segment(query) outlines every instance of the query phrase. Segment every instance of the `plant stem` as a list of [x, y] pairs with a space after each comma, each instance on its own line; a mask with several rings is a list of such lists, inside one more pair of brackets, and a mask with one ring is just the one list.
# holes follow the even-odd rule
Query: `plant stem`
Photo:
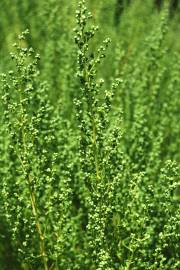
[[[32, 212], [35, 219], [37, 232], [39, 236], [40, 242], [40, 254], [42, 258], [44, 267], [44, 270], [48, 270], [47, 260], [46, 259], [47, 257], [45, 249], [45, 239], [44, 234], [41, 228], [41, 225], [39, 219], [35, 196], [33, 191], [31, 187], [31, 183], [32, 181], [31, 177], [29, 173], [27, 174], [26, 170], [24, 166], [23, 161], [19, 155], [18, 156], [19, 158], [21, 163], [24, 174], [27, 175], [27, 182], [30, 195], [31, 204], [32, 208]], [[22, 140], [24, 153], [27, 153], [26, 144], [26, 135], [24, 125], [22, 125]], [[21, 102], [22, 98], [20, 94], [21, 111], [22, 115], [22, 124], [24, 121], [24, 109]]]

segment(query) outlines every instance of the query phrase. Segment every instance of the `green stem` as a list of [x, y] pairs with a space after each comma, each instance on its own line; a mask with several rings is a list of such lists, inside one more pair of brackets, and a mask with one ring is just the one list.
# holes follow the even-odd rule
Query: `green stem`
[[[32, 208], [32, 212], [35, 219], [37, 232], [39, 236], [40, 242], [40, 254], [42, 258], [44, 267], [44, 270], [48, 270], [47, 259], [46, 259], [47, 257], [45, 249], [45, 239], [44, 234], [41, 228], [41, 225], [39, 219], [38, 212], [35, 195], [31, 187], [31, 184], [32, 180], [30, 174], [28, 174], [27, 178], [27, 182], [30, 195], [31, 204]], [[22, 138], [23, 150], [26, 156], [27, 151], [26, 146], [26, 137], [24, 125], [22, 125]], [[21, 112], [22, 118], [21, 120], [23, 124], [24, 109], [21, 100], [22, 100], [21, 93], [20, 96]], [[18, 156], [19, 158], [21, 163], [24, 174], [27, 175], [27, 173], [23, 163], [23, 161], [19, 155]]]

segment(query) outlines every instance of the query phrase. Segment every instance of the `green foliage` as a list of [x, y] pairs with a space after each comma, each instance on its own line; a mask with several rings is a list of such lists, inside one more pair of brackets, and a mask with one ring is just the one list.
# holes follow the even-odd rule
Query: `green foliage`
[[[179, 252], [180, 248], [180, 211], [179, 204], [180, 178], [180, 135], [179, 112], [180, 104], [180, 81], [179, 74], [180, 60], [176, 24], [179, 18], [174, 12], [173, 18], [166, 5], [158, 12], [151, 1], [133, 1], [124, 11], [118, 24], [114, 24], [116, 1], [74, 1], [70, 3], [64, 0], [32, 1], [2, 1], [1, 5], [9, 16], [0, 13], [0, 28], [2, 32], [0, 47], [3, 56], [0, 66], [1, 75], [0, 138], [0, 191], [0, 270], [72, 270], [76, 269], [91, 270], [143, 270], [168, 269], [177, 270], [180, 266]], [[97, 22], [101, 27], [94, 26]]]

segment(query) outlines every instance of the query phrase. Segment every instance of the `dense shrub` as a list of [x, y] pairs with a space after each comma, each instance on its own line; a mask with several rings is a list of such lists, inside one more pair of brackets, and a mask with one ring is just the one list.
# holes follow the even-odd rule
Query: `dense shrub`
[[[124, 11], [119, 22], [114, 25], [116, 1], [71, 1], [17, 1], [2, 0], [0, 4], [8, 14], [0, 14], [0, 28], [2, 32], [0, 47], [2, 59], [0, 66], [1, 75], [0, 144], [1, 155], [0, 160], [0, 270], [25, 270], [38, 269], [50, 270], [71, 269], [94, 270], [127, 269], [142, 270], [169, 269], [176, 270], [180, 268], [179, 250], [180, 250], [179, 224], [180, 160], [180, 126], [179, 121], [180, 109], [180, 80], [179, 76], [180, 58], [177, 35], [178, 27], [173, 27], [178, 23], [179, 15], [169, 16], [168, 4], [159, 13], [151, 1], [134, 1]], [[100, 29], [95, 25], [95, 21], [101, 25]]]

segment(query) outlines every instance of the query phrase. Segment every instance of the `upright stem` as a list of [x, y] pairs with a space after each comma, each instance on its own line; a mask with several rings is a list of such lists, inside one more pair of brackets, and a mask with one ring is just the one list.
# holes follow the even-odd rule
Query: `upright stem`
[[[28, 172], [28, 175], [25, 167], [22, 159], [18, 154], [19, 159], [21, 163], [24, 174], [27, 175], [27, 182], [30, 195], [31, 204], [32, 208], [32, 212], [35, 219], [37, 232], [39, 236], [40, 241], [39, 246], [40, 244], [40, 254], [42, 258], [44, 267], [44, 270], [48, 270], [47, 259], [46, 259], [47, 257], [45, 249], [45, 240], [44, 233], [43, 233], [39, 219], [38, 213], [38, 209], [36, 203], [35, 195], [32, 189], [31, 184], [32, 180], [30, 175]], [[26, 142], [26, 136], [24, 128], [24, 125], [22, 125], [22, 136], [23, 152], [26, 153], [27, 153]], [[23, 122], [24, 113], [24, 109], [21, 100], [22, 100], [21, 93], [20, 96], [21, 111], [22, 117], [22, 124], [24, 121]]]
[[93, 136], [94, 154], [95, 162], [96, 174], [97, 180], [100, 180], [101, 179], [99, 165], [98, 155], [97, 150], [98, 150], [97, 147], [96, 131], [96, 127], [94, 119], [93, 120], [93, 133], [92, 137]]
[[[100, 173], [99, 162], [98, 156], [97, 141], [97, 130], [95, 121], [95, 117], [93, 109], [92, 98], [93, 97], [90, 97], [91, 103], [89, 107], [91, 113], [92, 133], [92, 139], [93, 147], [94, 159], [95, 163], [96, 177], [98, 181], [101, 179]], [[86, 90], [90, 91], [91, 87], [91, 79], [89, 75], [90, 70], [89, 72], [86, 64], [85, 66], [85, 83], [86, 81], [88, 85], [87, 87], [88, 89]], [[89, 94], [92, 95], [92, 94], [93, 93]]]
[[[35, 196], [32, 190], [31, 185], [31, 179], [29, 174], [27, 178], [28, 187], [30, 195], [31, 204], [33, 215], [35, 219], [36, 223], [36, 227], [40, 240], [40, 253], [43, 260], [44, 270], [48, 270], [47, 260], [46, 259], [45, 244], [45, 238], [43, 233], [41, 227], [39, 220], [38, 212], [36, 204]], [[25, 170], [23, 162], [20, 156], [18, 154], [18, 157], [21, 163], [23, 171], [26, 176], [26, 168]]]

